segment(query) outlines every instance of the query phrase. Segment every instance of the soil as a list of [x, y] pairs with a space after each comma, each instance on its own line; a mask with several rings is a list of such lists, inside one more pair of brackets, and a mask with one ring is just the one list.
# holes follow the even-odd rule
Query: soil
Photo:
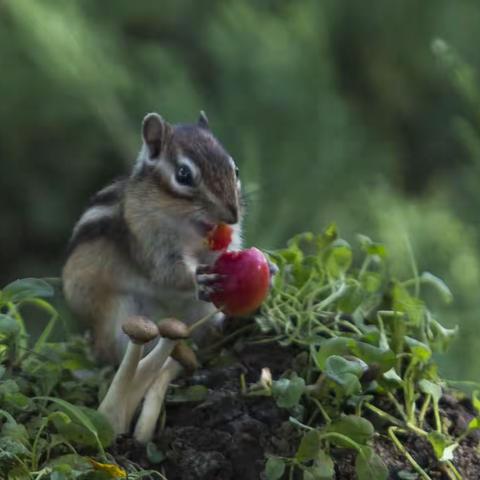
[[[295, 352], [271, 343], [263, 345], [243, 346], [230, 353], [230, 361], [224, 365], [199, 370], [191, 377], [177, 382], [180, 387], [203, 385], [209, 389], [204, 400], [193, 402], [167, 402], [164, 428], [154, 440], [156, 453], [161, 452], [157, 459], [143, 447], [137, 444], [128, 436], [120, 437], [111, 452], [121, 464], [133, 463], [146, 469], [158, 470], [169, 480], [249, 480], [264, 479], [265, 455], [293, 456], [297, 448], [300, 436], [298, 429], [289, 422], [289, 412], [279, 408], [271, 398], [260, 396], [254, 397], [241, 395], [241, 376], [244, 375], [247, 384], [258, 381], [262, 367], [270, 367], [274, 379], [291, 367]], [[398, 436], [407, 450], [432, 479], [451, 480], [436, 460], [433, 450], [426, 439], [414, 435]], [[373, 447], [389, 468], [391, 479], [415, 479], [414, 472], [411, 466], [386, 435], [377, 435], [374, 439]], [[478, 439], [471, 435], [455, 450], [453, 462], [465, 480], [480, 479], [480, 456], [476, 450]], [[458, 401], [454, 396], [445, 396], [441, 404], [441, 415], [449, 419], [451, 434], [460, 434], [473, 416], [473, 407], [466, 401]], [[336, 462], [336, 480], [355, 480], [354, 456], [351, 450], [339, 449], [333, 452]], [[301, 475], [297, 472], [292, 478], [301, 479]], [[378, 423], [378, 419], [369, 419]]]

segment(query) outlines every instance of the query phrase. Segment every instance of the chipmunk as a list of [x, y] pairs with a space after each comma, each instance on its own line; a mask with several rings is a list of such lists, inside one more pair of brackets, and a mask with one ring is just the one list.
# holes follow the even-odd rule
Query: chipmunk
[[119, 362], [129, 339], [121, 330], [122, 323], [131, 315], [143, 315], [152, 319], [172, 316], [190, 324], [216, 309], [212, 304], [201, 300], [207, 300], [215, 280], [214, 275], [206, 273], [202, 265], [211, 265], [219, 253], [210, 251], [204, 238], [215, 225], [222, 222], [233, 226], [234, 235], [230, 249], [241, 248], [241, 221], [243, 210], [241, 199], [241, 186], [237, 165], [210, 130], [206, 115], [202, 111], [196, 124], [171, 125], [155, 112], [144, 117], [142, 129], [143, 144], [130, 176], [114, 182], [94, 195], [88, 207], [75, 225], [70, 241], [68, 257], [62, 275], [65, 298], [75, 314], [88, 323], [93, 331], [95, 354], [104, 361]]

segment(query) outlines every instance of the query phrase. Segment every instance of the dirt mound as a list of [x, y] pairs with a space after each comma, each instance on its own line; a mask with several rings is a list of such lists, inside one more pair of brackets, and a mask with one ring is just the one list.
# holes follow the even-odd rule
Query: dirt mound
[[[180, 388], [202, 385], [208, 389], [205, 398], [196, 402], [167, 402], [165, 428], [154, 440], [156, 449], [164, 454], [159, 464], [153, 463], [145, 448], [137, 444], [129, 437], [121, 437], [112, 451], [120, 462], [128, 459], [145, 468], [159, 470], [170, 480], [252, 480], [264, 478], [265, 459], [267, 454], [289, 457], [294, 456], [302, 434], [288, 419], [290, 414], [287, 410], [279, 408], [271, 397], [244, 396], [241, 392], [241, 376], [248, 383], [258, 381], [262, 367], [270, 367], [274, 378], [292, 366], [294, 355], [291, 350], [271, 344], [244, 347], [235, 353], [233, 363], [208, 369], [201, 369], [191, 377], [178, 382]], [[395, 479], [416, 478], [411, 465], [386, 435], [377, 434], [374, 441], [374, 448], [389, 468], [390, 478]], [[432, 479], [450, 479], [436, 459], [432, 448], [426, 439], [414, 435], [402, 436], [402, 442], [417, 462], [428, 471]], [[455, 451], [454, 463], [465, 480], [472, 480], [480, 477], [480, 456], [476, 451], [477, 439], [468, 437]], [[442, 414], [450, 419], [452, 432], [456, 429], [461, 431], [472, 416], [471, 406], [466, 402], [458, 402], [454, 397], [446, 397], [442, 402]], [[336, 480], [355, 480], [354, 455], [349, 449], [337, 449], [332, 452], [336, 464]], [[301, 478], [301, 473], [296, 471], [293, 479]]]

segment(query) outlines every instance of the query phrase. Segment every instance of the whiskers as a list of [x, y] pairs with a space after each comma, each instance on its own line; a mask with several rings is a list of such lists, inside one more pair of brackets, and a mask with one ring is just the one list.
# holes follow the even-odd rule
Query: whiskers
[[258, 198], [261, 191], [261, 190], [260, 186], [256, 185], [242, 191], [240, 197], [240, 203], [242, 207], [243, 208], [247, 208], [254, 203]]

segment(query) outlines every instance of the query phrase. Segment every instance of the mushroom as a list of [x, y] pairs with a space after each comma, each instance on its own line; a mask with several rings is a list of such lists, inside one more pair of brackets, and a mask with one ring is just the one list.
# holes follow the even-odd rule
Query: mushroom
[[183, 371], [191, 374], [198, 367], [198, 363], [195, 354], [191, 348], [187, 346], [185, 342], [178, 342], [161, 370], [159, 375], [150, 387], [146, 395], [140, 416], [137, 422], [134, 434], [135, 439], [141, 443], [146, 443], [152, 439], [158, 418], [159, 418], [169, 384]]
[[128, 430], [130, 421], [128, 409], [128, 402], [124, 400], [128, 397], [129, 391], [142, 355], [144, 345], [158, 336], [159, 332], [157, 325], [144, 317], [138, 316], [133, 316], [128, 318], [122, 327], [123, 331], [130, 339], [124, 356], [121, 363], [105, 396], [98, 409], [102, 413], [107, 417], [113, 427], [116, 434], [124, 433]]
[[156, 345], [139, 363], [132, 383], [129, 389], [130, 391], [128, 399], [127, 412], [127, 420], [130, 422], [138, 406], [154, 379], [165, 363], [175, 346], [178, 340], [188, 338], [189, 334], [189, 329], [184, 323], [178, 320], [171, 318], [163, 320], [158, 324], [157, 328], [161, 338]]
[[185, 370], [188, 375], [191, 375], [198, 367], [198, 361], [195, 353], [186, 343], [182, 341], [177, 343], [177, 344], [171, 353], [171, 357], [179, 363]]

